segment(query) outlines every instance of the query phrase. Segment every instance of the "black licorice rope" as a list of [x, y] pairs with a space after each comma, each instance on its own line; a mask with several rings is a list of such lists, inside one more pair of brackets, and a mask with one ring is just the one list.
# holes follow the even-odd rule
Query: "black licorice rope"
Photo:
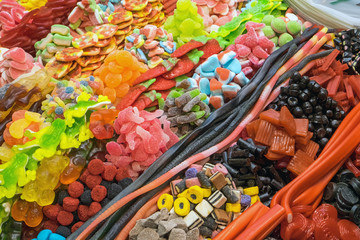
[[[289, 49], [292, 44], [297, 44], [305, 41], [311, 38], [319, 29], [308, 29], [299, 37], [286, 44], [269, 56], [265, 61], [264, 65], [258, 72], [250, 83], [240, 90], [236, 98], [235, 98], [213, 113], [210, 116], [203, 124], [182, 140], [177, 143], [156, 160], [139, 178], [121, 192], [94, 216], [86, 222], [75, 232], [68, 237], [68, 239], [75, 239], [83, 229], [87, 227], [93, 219], [97, 217], [102, 213], [110, 206], [140, 187], [152, 177], [157, 170], [163, 168], [163, 166], [187, 146], [215, 122], [216, 124], [220, 118], [221, 120], [224, 114], [238, 105], [238, 104], [250, 96], [268, 72], [268, 70], [273, 68], [273, 65], [277, 58]], [[110, 217], [105, 224], [110, 222]]]

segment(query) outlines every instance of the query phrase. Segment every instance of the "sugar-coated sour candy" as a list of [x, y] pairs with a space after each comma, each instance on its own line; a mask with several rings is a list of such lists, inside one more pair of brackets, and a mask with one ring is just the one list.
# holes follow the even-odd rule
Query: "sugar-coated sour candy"
[[116, 132], [119, 136], [116, 142], [108, 142], [106, 146], [108, 152], [107, 159], [120, 169], [123, 169], [123, 178], [127, 177], [136, 178], [161, 155], [169, 148], [178, 141], [177, 136], [170, 130], [170, 123], [164, 116], [159, 119], [163, 112], [161, 109], [151, 113], [144, 110], [139, 112], [137, 108], [129, 107], [121, 111], [120, 110], [118, 117], [115, 121], [114, 126]]
[[1, 74], [0, 79], [0, 87], [1, 87], [7, 83], [10, 83], [23, 74], [31, 71], [34, 65], [34, 60], [32, 56], [24, 51], [22, 48], [15, 47], [15, 48], [10, 49], [3, 53], [2, 56], [4, 58], [0, 63], [0, 70]]
[[105, 88], [101, 94], [107, 96], [115, 104], [116, 99], [125, 96], [135, 79], [143, 73], [148, 69], [146, 65], [138, 61], [130, 52], [122, 50], [116, 50], [110, 54], [104, 61], [104, 63], [99, 69], [95, 71], [94, 75], [100, 78], [104, 83]]
[[175, 51], [176, 47], [176, 43], [173, 42], [172, 34], [168, 34], [162, 27], [158, 28], [154, 25], [147, 25], [139, 30], [135, 29], [132, 34], [126, 37], [125, 49], [133, 54], [138, 60], [147, 64], [150, 68], [154, 68], [159, 64], [165, 59], [169, 58], [171, 54]]
[[204, 30], [204, 25], [202, 17], [198, 14], [196, 4], [188, 0], [180, 0], [176, 3], [177, 8], [174, 12], [174, 15], [169, 17], [165, 22], [164, 27], [168, 32], [173, 34], [174, 39], [179, 45], [183, 45], [184, 43], [188, 42], [193, 38], [197, 36], [201, 36], [207, 34]]

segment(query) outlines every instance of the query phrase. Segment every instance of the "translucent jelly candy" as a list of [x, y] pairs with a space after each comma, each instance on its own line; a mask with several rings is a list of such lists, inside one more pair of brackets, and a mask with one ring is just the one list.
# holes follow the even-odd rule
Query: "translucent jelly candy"
[[58, 184], [60, 175], [69, 163], [69, 157], [56, 155], [54, 157], [48, 158], [42, 160], [39, 167], [36, 172], [36, 180], [32, 181], [25, 185], [22, 193], [21, 198], [27, 201], [32, 202], [36, 201], [40, 206], [44, 206], [49, 205], [54, 201], [55, 195], [54, 191], [53, 191]]
[[170, 16], [165, 22], [164, 27], [169, 33], [172, 33], [175, 41], [182, 45], [187, 42], [188, 42], [193, 38], [199, 36], [206, 35], [204, 28], [203, 18], [198, 14], [196, 4], [188, 0], [178, 0], [176, 6], [177, 4], [177, 8], [174, 12], [174, 15]]
[[104, 64], [97, 70], [95, 71], [94, 75], [100, 78], [104, 83], [105, 87], [102, 93], [102, 95], [108, 96], [111, 101], [115, 102], [116, 98], [120, 98], [126, 95], [127, 91], [134, 81], [140, 74], [145, 72], [149, 68], [144, 64], [139, 62], [130, 52], [122, 50], [118, 50], [113, 52], [104, 60]]
[[115, 121], [114, 126], [116, 133], [120, 135], [116, 142], [111, 142], [107, 143], [106, 147], [109, 154], [105, 157], [125, 172], [123, 177], [129, 176], [135, 178], [158, 158], [163, 153], [175, 143], [179, 140], [178, 139], [175, 134], [170, 131], [170, 123], [164, 118], [159, 118], [163, 113], [162, 109], [151, 113], [143, 110], [139, 112], [136, 107], [129, 107], [121, 111], [120, 110], [118, 117]]
[[28, 137], [24, 136], [25, 131], [30, 130], [28, 131], [37, 132], [46, 125], [43, 124], [44, 120], [39, 113], [31, 112], [21, 110], [13, 113], [12, 119], [13, 121], [7, 124], [7, 126], [4, 132], [4, 139], [7, 144], [11, 146], [16, 145], [20, 145], [24, 144], [29, 141]]
[[24, 221], [27, 226], [31, 227], [35, 227], [39, 225], [42, 221], [43, 220], [43, 216], [42, 207], [35, 203], [36, 202], [31, 202], [31, 203], [18, 199], [13, 205], [11, 209], [11, 216], [17, 221]]

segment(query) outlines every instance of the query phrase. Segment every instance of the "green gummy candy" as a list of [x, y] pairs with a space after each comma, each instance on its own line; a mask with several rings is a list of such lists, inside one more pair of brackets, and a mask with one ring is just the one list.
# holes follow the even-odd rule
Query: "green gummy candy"
[[199, 89], [195, 89], [189, 92], [189, 93], [191, 97], [192, 98], [193, 98], [199, 95], [200, 94], [200, 90]]
[[207, 99], [207, 95], [205, 93], [201, 93], [200, 96], [200, 100], [203, 101]]
[[274, 19], [276, 18], [272, 15], [268, 15], [264, 16], [264, 17], [262, 21], [262, 23], [263, 23], [268, 26], [271, 26], [271, 23], [273, 19]]
[[284, 45], [292, 40], [293, 40], [293, 38], [290, 34], [286, 33], [282, 33], [284, 34], [281, 34], [278, 40], [278, 42], [280, 47]]
[[274, 31], [278, 33], [286, 33], [286, 24], [283, 19], [278, 18], [274, 18], [271, 23], [271, 26]]
[[[42, 41], [40, 40], [41, 41], [37, 41], [34, 45], [35, 49], [39, 50], [39, 48], [40, 44], [41, 46]], [[44, 50], [42, 49], [40, 49], [40, 50]]]
[[51, 26], [51, 33], [55, 34], [55, 33], [65, 36], [69, 34], [70, 32], [70, 31], [69, 27], [65, 26], [66, 25], [55, 24]]
[[192, 3], [191, 0], [180, 0], [178, 1], [177, 2], [177, 9], [182, 10], [180, 11], [184, 11], [192, 7]]
[[65, 46], [71, 46], [72, 40], [72, 36], [63, 36], [59, 34], [54, 34], [53, 41], [56, 45]]
[[195, 112], [197, 119], [199, 119], [205, 115], [205, 111], [197, 111], [199, 112]]
[[275, 45], [276, 47], [278, 44], [278, 39], [280, 39], [276, 36], [270, 39], [270, 41], [272, 41]]
[[286, 26], [288, 32], [292, 35], [297, 35], [301, 30], [301, 25], [296, 21], [289, 21]]
[[69, 26], [74, 30], [78, 28], [81, 24], [82, 22], [80, 18], [79, 20], [74, 23], [71, 23]]
[[176, 98], [181, 96], [182, 94], [175, 90], [173, 90], [169, 93], [168, 97], [172, 98]]
[[38, 45], [38, 49], [44, 50], [45, 49], [47, 44], [52, 42], [54, 37], [50, 32], [46, 37], [41, 40], [41, 44]]
[[272, 38], [276, 36], [275, 32], [274, 31], [271, 27], [272, 26], [265, 26], [262, 30], [264, 34], [267, 38]]
[[45, 58], [51, 58], [55, 55], [52, 53], [50, 53], [46, 50], [48, 49], [44, 49], [41, 54], [42, 57]]
[[86, 28], [85, 26], [85, 30], [88, 32], [90, 32], [96, 27], [92, 26], [88, 26]]
[[192, 112], [196, 112], [200, 111], [200, 106], [199, 105], [195, 105], [191, 110]]

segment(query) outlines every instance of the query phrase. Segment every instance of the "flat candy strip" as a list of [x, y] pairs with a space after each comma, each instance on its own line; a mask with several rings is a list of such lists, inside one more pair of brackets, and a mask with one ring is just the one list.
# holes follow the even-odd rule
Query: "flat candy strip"
[[92, 30], [98, 37], [98, 39], [103, 40], [101, 39], [106, 39], [110, 38], [115, 35], [116, 31], [118, 30], [118, 26], [116, 25], [106, 24], [102, 24], [104, 25], [97, 26]]
[[98, 37], [95, 33], [91, 32], [86, 32], [85, 34], [81, 35], [78, 37], [74, 37], [72, 41], [72, 42], [73, 47], [80, 49], [82, 49], [88, 47], [94, 46], [98, 41]]
[[55, 55], [56, 60], [60, 61], [69, 62], [67, 61], [72, 61], [76, 60], [82, 56], [83, 52], [83, 50], [78, 49], [71, 47], [70, 47], [62, 50], [61, 52], [57, 52]]
[[163, 74], [163, 77], [169, 79], [173, 79], [177, 77], [185, 74], [190, 72], [195, 66], [195, 63], [191, 61], [188, 57], [189, 56], [184, 56], [175, 66], [170, 72]]
[[178, 58], [181, 57], [189, 52], [194, 49], [204, 46], [205, 44], [201, 42], [193, 40], [192, 40], [187, 43], [183, 45], [174, 51], [175, 52], [171, 54], [171, 57], [176, 58], [174, 57]]

